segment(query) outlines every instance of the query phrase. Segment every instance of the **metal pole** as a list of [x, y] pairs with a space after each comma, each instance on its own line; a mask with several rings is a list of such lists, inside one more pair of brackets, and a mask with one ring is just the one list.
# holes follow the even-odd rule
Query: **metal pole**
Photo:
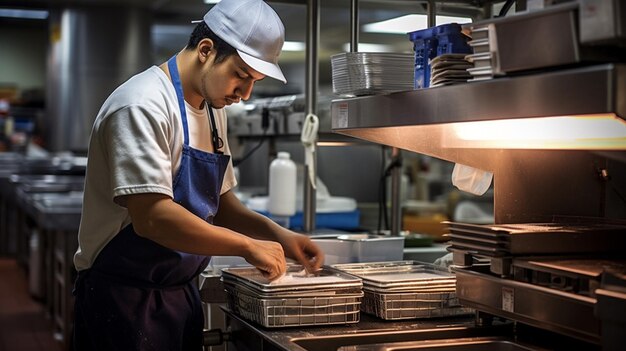
[[391, 236], [399, 236], [402, 226], [401, 219], [402, 211], [400, 197], [400, 193], [401, 173], [402, 169], [401, 162], [401, 154], [400, 149], [394, 147], [392, 150], [391, 164], [393, 165], [391, 176]]
[[428, 28], [436, 26], [436, 15], [435, 0], [428, 0], [427, 5], [427, 24]]
[[[306, 115], [311, 114], [317, 115], [318, 72], [318, 63], [317, 54], [319, 42], [319, 0], [307, 0], [307, 7], [306, 51], [306, 70], [305, 103]], [[303, 228], [306, 233], [312, 233], [315, 229], [316, 199], [316, 193], [307, 174], [308, 174], [308, 167], [305, 167], [303, 218]], [[313, 161], [317, 170], [317, 165], [316, 156]], [[314, 155], [318, 154], [315, 151]]]
[[350, 43], [350, 52], [358, 52], [359, 34], [359, 17], [358, 0], [351, 0], [350, 13], [350, 26], [351, 30]]

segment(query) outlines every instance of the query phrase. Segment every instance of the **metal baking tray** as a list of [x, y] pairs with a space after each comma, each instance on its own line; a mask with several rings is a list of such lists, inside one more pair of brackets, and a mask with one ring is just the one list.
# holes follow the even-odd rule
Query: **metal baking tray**
[[362, 287], [362, 280], [356, 277], [327, 267], [323, 267], [313, 275], [303, 275], [299, 274], [304, 271], [302, 265], [288, 265], [285, 277], [289, 279], [282, 279], [271, 281], [263, 276], [259, 270], [253, 267], [235, 267], [222, 269], [222, 276], [224, 280], [244, 285], [252, 289], [261, 293], [283, 292], [287, 291], [333, 289], [339, 289], [356, 287], [358, 288]]
[[349, 273], [363, 280], [364, 287], [393, 288], [410, 287], [417, 289], [422, 288], [426, 289], [443, 285], [448, 286], [456, 282], [455, 276], [443, 268], [429, 264], [413, 261], [392, 261], [390, 262], [379, 262], [352, 264], [340, 264], [331, 266], [336, 270]]
[[266, 327], [312, 326], [317, 325], [350, 324], [359, 322], [361, 300], [363, 296], [363, 291], [357, 294], [330, 296], [279, 298], [266, 299], [251, 295], [233, 285], [225, 285], [229, 308], [238, 315]]

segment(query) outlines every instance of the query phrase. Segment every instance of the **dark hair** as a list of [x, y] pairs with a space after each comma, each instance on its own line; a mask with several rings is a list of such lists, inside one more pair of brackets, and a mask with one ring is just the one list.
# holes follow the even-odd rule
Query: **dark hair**
[[194, 50], [198, 45], [201, 40], [207, 38], [213, 40], [213, 47], [216, 51], [216, 55], [215, 62], [220, 63], [228, 57], [237, 53], [236, 49], [216, 35], [207, 25], [203, 20], [202, 22], [197, 25], [190, 36], [188, 43], [185, 49], [188, 50]]

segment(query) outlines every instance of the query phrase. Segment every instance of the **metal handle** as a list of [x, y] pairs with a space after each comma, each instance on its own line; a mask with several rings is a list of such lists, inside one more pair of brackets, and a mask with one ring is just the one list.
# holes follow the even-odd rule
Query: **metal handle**
[[220, 329], [209, 329], [211, 330], [205, 329], [207, 330], [203, 330], [203, 346], [217, 346], [221, 345], [226, 341], [230, 341], [230, 332], [224, 332]]

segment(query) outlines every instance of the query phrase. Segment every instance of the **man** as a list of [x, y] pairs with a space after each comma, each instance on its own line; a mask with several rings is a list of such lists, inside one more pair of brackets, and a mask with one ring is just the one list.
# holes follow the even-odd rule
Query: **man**
[[249, 98], [254, 84], [266, 76], [286, 82], [277, 62], [284, 40], [284, 27], [276, 13], [262, 0], [224, 0], [212, 8], [194, 30], [185, 49], [158, 67], [154, 66], [130, 79], [113, 92], [103, 105], [95, 121], [90, 141], [82, 220], [79, 232], [79, 248], [73, 260], [77, 269], [74, 342], [76, 350], [201, 350], [203, 318], [198, 291], [191, 281], [205, 268], [212, 255], [242, 256], [271, 280], [281, 276], [286, 270], [285, 256], [294, 259], [310, 271], [318, 270], [323, 262], [323, 254], [308, 237], [287, 230], [242, 205], [231, 190], [235, 183], [226, 135], [226, 117], [222, 107]]

